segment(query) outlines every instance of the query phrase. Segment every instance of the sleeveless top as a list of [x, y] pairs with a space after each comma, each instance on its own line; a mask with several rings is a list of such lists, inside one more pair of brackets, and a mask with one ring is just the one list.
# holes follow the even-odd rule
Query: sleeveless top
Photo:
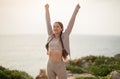
[[49, 46], [48, 50], [55, 50], [62, 51], [62, 47], [61, 43], [60, 38], [53, 38], [49, 43], [49, 44], [48, 48]]

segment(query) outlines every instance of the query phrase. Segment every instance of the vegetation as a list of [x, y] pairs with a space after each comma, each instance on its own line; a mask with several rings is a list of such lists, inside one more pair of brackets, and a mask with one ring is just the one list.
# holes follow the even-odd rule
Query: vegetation
[[87, 77], [79, 78], [79, 77], [75, 79], [109, 79], [110, 75], [111, 72], [115, 70], [119, 72], [120, 72], [120, 61], [119, 59], [115, 59], [114, 57], [97, 56], [88, 56], [84, 57], [80, 58], [82, 59], [78, 58], [80, 59], [75, 59], [71, 61], [68, 61], [72, 63], [72, 65], [66, 65], [67, 70], [68, 70], [73, 73], [88, 73], [93, 75], [96, 77]]
[[28, 75], [26, 72], [14, 70], [10, 70], [5, 68], [1, 66], [0, 67], [0, 79], [33, 79], [32, 76]]
[[97, 79], [99, 78], [91, 77], [79, 77], [77, 78], [75, 79]]
[[83, 73], [84, 72], [80, 67], [76, 66], [70, 66], [69, 64], [65, 66], [68, 66], [66, 67], [68, 71], [69, 70], [70, 70], [72, 74], [73, 73]]

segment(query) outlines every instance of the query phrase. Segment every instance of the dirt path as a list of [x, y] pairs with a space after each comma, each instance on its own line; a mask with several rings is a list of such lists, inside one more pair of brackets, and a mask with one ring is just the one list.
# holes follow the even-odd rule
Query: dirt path
[[87, 73], [77, 74], [73, 74], [69, 73], [68, 75], [68, 79], [75, 79], [77, 77], [95, 77], [92, 75]]

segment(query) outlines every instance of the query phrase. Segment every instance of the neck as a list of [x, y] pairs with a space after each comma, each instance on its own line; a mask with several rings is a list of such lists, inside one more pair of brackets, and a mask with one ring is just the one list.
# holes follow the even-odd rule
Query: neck
[[60, 36], [60, 34], [54, 34], [55, 36], [55, 38], [59, 38]]

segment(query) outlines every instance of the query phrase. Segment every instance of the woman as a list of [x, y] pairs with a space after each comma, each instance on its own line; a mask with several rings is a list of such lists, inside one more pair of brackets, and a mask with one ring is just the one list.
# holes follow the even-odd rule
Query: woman
[[[73, 27], [76, 16], [79, 10], [80, 6], [81, 5], [77, 4], [72, 16], [67, 27], [67, 28], [63, 34], [63, 24], [60, 22], [55, 22], [53, 25], [53, 31], [52, 28], [50, 18], [49, 10], [49, 6], [47, 3], [45, 6], [46, 16], [46, 20], [48, 35], [49, 36], [48, 39], [46, 46], [47, 48], [47, 53], [49, 56], [49, 58], [47, 66], [47, 71], [48, 79], [56, 79], [57, 76], [58, 78], [59, 79], [67, 79], [67, 74], [65, 64], [63, 61], [64, 60], [62, 59], [67, 57], [63, 56], [63, 51], [61, 50], [65, 49], [66, 50], [68, 54], [70, 54], [69, 41], [69, 36]], [[63, 47], [62, 45], [63, 43]], [[61, 39], [63, 40], [60, 40]]]

